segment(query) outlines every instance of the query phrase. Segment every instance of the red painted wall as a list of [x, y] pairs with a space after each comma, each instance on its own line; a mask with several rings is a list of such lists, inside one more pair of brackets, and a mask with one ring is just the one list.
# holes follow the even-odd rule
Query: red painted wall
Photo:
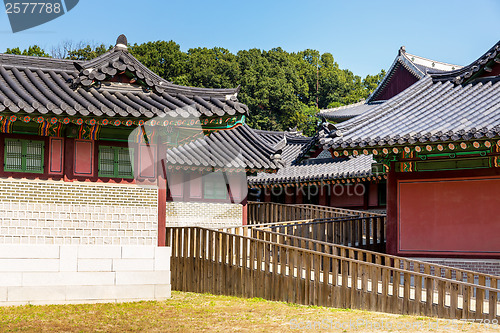
[[388, 83], [382, 90], [374, 100], [374, 101], [383, 100], [387, 100], [393, 97], [412, 85], [419, 80], [405, 68], [400, 64], [391, 78], [390, 78]]
[[49, 138], [49, 150], [50, 148], [49, 157], [49, 167], [48, 174], [62, 175], [64, 170], [63, 171], [64, 162], [63, 164], [64, 152], [64, 138]]
[[500, 242], [498, 238], [500, 234], [500, 224], [498, 220], [500, 213], [500, 206], [497, 201], [500, 196], [500, 178], [487, 178], [483, 179], [452, 179], [408, 181], [398, 181], [398, 218], [399, 238], [398, 249], [400, 253], [407, 252], [414, 254], [436, 253], [457, 254], [473, 254], [500, 255]]
[[243, 201], [246, 197], [247, 193], [247, 182], [246, 175], [242, 173], [227, 173], [228, 180], [230, 187], [230, 191], [232, 196], [235, 203], [239, 203]]
[[496, 62], [493, 66], [492, 71], [490, 72], [485, 71], [478, 77], [492, 77], [500, 75], [500, 65], [497, 63]]
[[374, 183], [369, 183], [368, 188], [368, 198], [369, 196], [368, 202], [368, 206], [373, 207], [379, 206], [378, 205], [378, 195], [379, 185], [380, 184], [372, 182]]
[[75, 140], [74, 145], [74, 176], [93, 176], [94, 170], [94, 141], [88, 140]]
[[325, 195], [320, 195], [319, 198], [319, 202], [318, 204], [323, 206], [327, 206], [329, 204], [327, 203], [328, 197]]
[[202, 177], [201, 173], [193, 173], [190, 175], [189, 190], [189, 194], [190, 198], [198, 199], [202, 199], [203, 198]]
[[485, 169], [481, 170], [473, 170], [430, 172], [400, 173], [390, 172], [388, 180], [387, 233], [387, 253], [405, 256], [479, 258], [500, 258], [500, 243], [497, 238], [500, 233], [500, 207], [498, 199], [500, 195], [500, 169]]
[[362, 184], [352, 184], [346, 185], [337, 184], [331, 185], [330, 200], [330, 206], [335, 207], [362, 207], [364, 204], [364, 193], [363, 189]]
[[183, 198], [184, 188], [184, 173], [182, 172], [172, 172], [169, 178], [168, 177], [169, 182], [168, 184], [172, 198]]
[[295, 199], [295, 204], [302, 204], [303, 202], [303, 193], [300, 187], [295, 187], [296, 192]]
[[154, 144], [147, 145], [145, 144], [140, 144], [138, 148], [139, 149], [138, 166], [138, 177], [143, 178], [156, 178], [157, 156], [157, 146]]
[[291, 204], [295, 203], [295, 187], [291, 186], [289, 186], [285, 188], [285, 203], [287, 204]]
[[269, 188], [268, 190], [264, 192], [264, 202], [271, 202], [271, 194]]

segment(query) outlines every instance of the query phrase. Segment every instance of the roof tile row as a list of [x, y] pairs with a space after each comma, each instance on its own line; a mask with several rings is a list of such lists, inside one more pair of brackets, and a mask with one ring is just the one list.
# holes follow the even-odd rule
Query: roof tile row
[[283, 166], [283, 162], [281, 158], [281, 151], [262, 139], [260, 135], [247, 125], [242, 125], [229, 130], [223, 130], [215, 132], [186, 144], [171, 148], [167, 150], [166, 162], [174, 165], [203, 167], [226, 168], [269, 169], [275, 169]]
[[[79, 61], [73, 62], [66, 60], [0, 54], [0, 111], [6, 108], [15, 113], [19, 112], [90, 117], [149, 118], [165, 115], [176, 117], [222, 116], [248, 113], [248, 107], [236, 100], [238, 89], [211, 89], [177, 86], [161, 78], [149, 70], [125, 50], [116, 47], [103, 55], [88, 62]], [[129, 71], [145, 82], [148, 89], [137, 84], [109, 82], [110, 77], [122, 71]]]

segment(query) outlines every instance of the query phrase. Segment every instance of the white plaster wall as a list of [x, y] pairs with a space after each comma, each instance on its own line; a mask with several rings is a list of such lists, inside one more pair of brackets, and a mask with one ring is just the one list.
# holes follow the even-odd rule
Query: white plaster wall
[[171, 249], [167, 247], [145, 246], [91, 245], [10, 245], [2, 244], [0, 248], [0, 305], [79, 303], [135, 301], [142, 300], [161, 300], [169, 298], [171, 294], [170, 261]]

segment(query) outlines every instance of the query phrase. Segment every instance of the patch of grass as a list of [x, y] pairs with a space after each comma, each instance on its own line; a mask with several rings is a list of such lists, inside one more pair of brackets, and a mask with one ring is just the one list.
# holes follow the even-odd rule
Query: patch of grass
[[[321, 322], [329, 327], [320, 331], [351, 332], [397, 331], [406, 332], [413, 332], [418, 330], [377, 330], [369, 325], [384, 322], [392, 322], [394, 326], [415, 323], [423, 325], [421, 332], [429, 332], [429, 327], [424, 324], [437, 320], [425, 317], [395, 315], [348, 309], [339, 309], [309, 306], [270, 301], [259, 298], [246, 299], [228, 296], [179, 292], [174, 291], [170, 300], [158, 302], [148, 302], [66, 305], [0, 307], [0, 332], [144, 332], [303, 332], [307, 324], [318, 329]], [[466, 332], [484, 332], [484, 327], [474, 324], [466, 327]], [[365, 324], [353, 330], [352, 327], [340, 327], [351, 322]], [[448, 332], [445, 328], [446, 321], [442, 320], [443, 326], [432, 332]], [[315, 333], [318, 330], [307, 330]]]
[[253, 303], [267, 302], [268, 301], [264, 299], [259, 297], [256, 297], [248, 299], [248, 302]]

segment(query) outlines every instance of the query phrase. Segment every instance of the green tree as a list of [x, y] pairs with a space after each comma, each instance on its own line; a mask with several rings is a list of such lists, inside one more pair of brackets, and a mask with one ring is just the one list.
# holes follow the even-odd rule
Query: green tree
[[378, 74], [374, 75], [367, 75], [363, 81], [363, 85], [369, 94], [371, 94], [377, 87], [379, 85], [386, 74], [386, 71], [382, 69]]
[[23, 55], [28, 56], [49, 57], [51, 56], [48, 54], [41, 48], [37, 45], [33, 45], [22, 51], [21, 51], [19, 47], [14, 48], [10, 49], [8, 47], [5, 53], [8, 54]]
[[156, 41], [139, 44], [135, 44], [129, 47], [130, 53], [151, 70], [160, 76], [169, 81], [179, 84], [188, 85], [190, 84], [189, 79], [186, 75], [189, 56], [180, 50], [180, 46], [173, 41]]
[[226, 49], [217, 47], [211, 49], [205, 48], [197, 48], [189, 49], [187, 53], [189, 59], [187, 69], [187, 74], [189, 78], [189, 82], [193, 85], [198, 87], [217, 88], [221, 88], [236, 87], [238, 84], [238, 80], [240, 73], [238, 62], [236, 60], [236, 56]]
[[68, 51], [67, 59], [76, 60], [90, 60], [95, 58], [109, 51], [112, 47], [113, 46], [106, 46], [103, 44], [101, 44], [96, 46], [86, 45], [85, 47], [77, 49], [73, 49]]

